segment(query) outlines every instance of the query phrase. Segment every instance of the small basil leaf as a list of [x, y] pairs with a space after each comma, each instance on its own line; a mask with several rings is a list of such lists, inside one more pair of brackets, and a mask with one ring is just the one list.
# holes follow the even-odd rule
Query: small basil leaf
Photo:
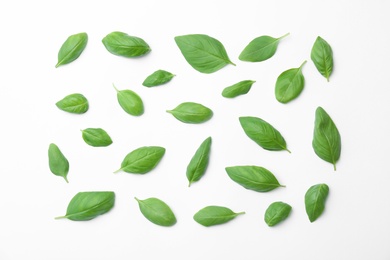
[[75, 221], [85, 221], [90, 220], [109, 211], [113, 208], [115, 201], [115, 193], [110, 191], [100, 192], [80, 192], [75, 195], [70, 202], [67, 208], [66, 216], [56, 217], [56, 219], [68, 218], [67, 219]]
[[225, 207], [217, 206], [208, 206], [198, 211], [193, 217], [196, 222], [202, 225], [207, 227], [226, 223], [230, 221], [236, 217], [237, 216], [243, 214], [245, 214], [245, 212], [241, 212], [237, 213], [234, 212], [230, 209]]
[[61, 47], [58, 54], [58, 61], [55, 67], [58, 68], [56, 67], [70, 63], [78, 58], [86, 47], [88, 40], [88, 35], [85, 33], [80, 33], [78, 34], [72, 35], [68, 37]]
[[102, 41], [107, 50], [111, 53], [118, 56], [128, 57], [128, 58], [132, 57], [136, 57], [144, 55], [150, 52], [152, 50], [147, 43], [142, 39], [138, 37], [133, 36], [129, 36], [128, 34], [121, 32], [113, 32], [104, 37]]
[[267, 122], [259, 118], [253, 117], [240, 117], [239, 120], [242, 127], [248, 137], [254, 141], [263, 148], [270, 151], [276, 151], [285, 150], [290, 152], [287, 147], [285, 140], [278, 130], [277, 130], [271, 125]]
[[184, 57], [191, 66], [196, 70], [203, 73], [212, 73], [219, 70], [229, 64], [236, 65], [231, 62], [224, 47], [220, 41], [207, 35], [201, 34], [193, 34], [191, 35], [176, 36], [175, 41], [177, 45], [181, 51]]
[[268, 226], [272, 227], [278, 224], [284, 220], [288, 217], [291, 211], [292, 207], [288, 204], [281, 202], [274, 202], [266, 210], [264, 219]]
[[326, 78], [329, 83], [329, 78], [332, 73], [333, 69], [333, 54], [331, 46], [323, 39], [319, 36], [318, 36], [312, 48], [311, 54], [311, 58], [318, 71]]
[[309, 188], [305, 195], [305, 204], [306, 212], [309, 218], [310, 222], [314, 222], [323, 212], [325, 208], [325, 204], [327, 197], [329, 193], [329, 189], [328, 185], [324, 184], [316, 184], [318, 185], [314, 185]]
[[72, 113], [78, 114], [82, 114], [88, 111], [89, 105], [88, 101], [82, 94], [74, 93], [76, 94], [71, 94], [65, 97], [61, 100], [56, 103], [56, 106], [60, 109], [67, 112]]
[[341, 138], [338, 130], [332, 119], [322, 107], [318, 107], [315, 114], [315, 122], [313, 138], [312, 145], [315, 152], [320, 158], [334, 165], [334, 170], [336, 170], [336, 162], [339, 160], [341, 151]]
[[164, 202], [159, 199], [155, 198], [147, 198], [149, 199], [142, 200], [135, 198], [138, 202], [141, 213], [151, 222], [157, 225], [169, 227], [167, 226], [173, 226], [177, 221], [175, 216], [170, 207]]
[[150, 87], [158, 86], [166, 83], [170, 81], [175, 75], [167, 71], [163, 70], [157, 70], [146, 78], [143, 83], [143, 86]]
[[283, 185], [281, 185], [273, 174], [265, 168], [257, 166], [235, 166], [231, 167], [226, 167], [225, 169], [229, 177], [234, 181], [245, 188], [259, 192], [267, 192], [275, 189], [279, 187], [286, 187]]
[[252, 86], [256, 81], [248, 80], [244, 80], [233, 85], [225, 88], [222, 93], [222, 96], [228, 98], [233, 98], [238, 96], [241, 95], [247, 94], [250, 90]]
[[135, 116], [139, 116], [143, 114], [144, 112], [144, 107], [143, 102], [139, 95], [134, 92], [134, 91], [126, 89], [127, 90], [118, 90], [114, 85], [114, 87], [117, 92], [117, 98], [120, 105], [125, 112], [131, 115]]
[[306, 61], [304, 61], [299, 68], [295, 68], [287, 70], [280, 74], [276, 81], [275, 90], [275, 95], [277, 100], [282, 103], [287, 103], [292, 100], [299, 96], [302, 91], [304, 87], [305, 80], [302, 72], [302, 68]]
[[185, 102], [183, 103], [182, 103], [172, 110], [167, 110], [167, 112], [171, 114], [177, 119], [182, 122], [187, 123], [197, 124], [205, 122], [209, 120], [213, 115], [213, 114], [212, 110], [200, 104], [192, 102]]
[[192, 158], [188, 166], [187, 167], [186, 175], [188, 180], [189, 180], [189, 186], [194, 182], [198, 181], [204, 175], [207, 168], [209, 162], [210, 150], [212, 141], [211, 137], [207, 137], [209, 138], [205, 139], [197, 150], [195, 154]]
[[56, 144], [52, 143], [49, 146], [48, 153], [49, 163], [49, 167], [51, 171], [54, 175], [63, 177], [68, 184], [68, 182], [67, 175], [69, 171], [69, 163], [68, 161], [59, 148]]
[[258, 62], [266, 60], [272, 57], [275, 53], [277, 49], [280, 40], [289, 35], [289, 33], [279, 38], [275, 38], [268, 36], [261, 36], [254, 39], [247, 45], [241, 53], [239, 57], [240, 61]]
[[141, 147], [134, 150], [127, 155], [122, 162], [120, 169], [114, 172], [116, 173], [122, 170], [128, 173], [143, 174], [149, 172], [156, 167], [164, 155], [165, 153], [165, 148], [156, 146], [150, 146], [148, 147]]
[[91, 146], [98, 147], [104, 147], [108, 146], [112, 144], [112, 140], [110, 136], [108, 135], [106, 131], [100, 128], [88, 128], [84, 130], [80, 130], [82, 131], [82, 137], [87, 144]]

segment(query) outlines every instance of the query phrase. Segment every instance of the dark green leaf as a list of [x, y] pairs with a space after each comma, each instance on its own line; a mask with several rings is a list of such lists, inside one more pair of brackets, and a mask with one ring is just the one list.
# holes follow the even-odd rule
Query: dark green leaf
[[243, 95], [248, 93], [252, 86], [256, 81], [248, 80], [244, 80], [233, 85], [225, 88], [222, 93], [222, 96], [228, 98], [232, 98], [236, 97], [240, 95]]
[[124, 159], [121, 165], [121, 168], [114, 173], [118, 172], [122, 170], [128, 173], [144, 174], [150, 171], [155, 168], [165, 154], [165, 148], [156, 146], [150, 146], [148, 147], [141, 147], [136, 149], [128, 154]]
[[142, 99], [134, 91], [126, 89], [127, 90], [118, 90], [114, 85], [114, 87], [117, 92], [117, 98], [120, 105], [125, 112], [131, 115], [135, 116], [139, 116], [143, 114], [144, 112], [144, 107]]
[[284, 220], [288, 217], [291, 211], [292, 207], [288, 204], [281, 202], [274, 202], [266, 210], [264, 219], [268, 226], [272, 227], [278, 224]]
[[207, 168], [209, 162], [210, 150], [212, 141], [211, 137], [207, 137], [209, 138], [205, 139], [197, 150], [195, 154], [192, 158], [188, 166], [187, 165], [187, 170], [186, 174], [189, 181], [189, 186], [194, 182], [198, 181], [204, 175]]
[[143, 83], [143, 86], [150, 87], [158, 86], [166, 83], [170, 81], [175, 75], [167, 71], [163, 70], [157, 70], [146, 78]]
[[323, 39], [319, 36], [318, 36], [313, 46], [311, 53], [311, 58], [317, 69], [321, 74], [322, 75], [329, 81], [329, 78], [333, 70], [333, 54], [331, 46]]
[[58, 54], [58, 61], [55, 67], [58, 68], [56, 67], [70, 63], [78, 58], [86, 47], [88, 40], [88, 35], [85, 33], [80, 33], [78, 34], [72, 35], [68, 37], [61, 47]]
[[287, 103], [292, 100], [299, 96], [302, 91], [304, 87], [305, 80], [302, 72], [302, 68], [306, 61], [304, 61], [300, 67], [287, 70], [280, 74], [280, 75], [277, 79], [275, 87], [275, 95], [277, 100], [282, 103]]
[[310, 222], [314, 222], [323, 212], [325, 208], [325, 204], [327, 197], [329, 193], [329, 187], [325, 184], [317, 184], [309, 188], [305, 195], [305, 204], [306, 212], [309, 218]]
[[67, 177], [67, 175], [69, 171], [69, 163], [65, 156], [62, 153], [56, 144], [52, 143], [49, 146], [48, 153], [49, 163], [49, 167], [51, 171], [54, 175], [63, 177], [64, 178], [66, 182], [68, 182]]
[[223, 224], [228, 222], [235, 218], [237, 216], [243, 214], [245, 214], [245, 212], [241, 212], [237, 213], [234, 212], [228, 208], [219, 206], [208, 206], [198, 211], [193, 217], [195, 221], [202, 225], [207, 227], [215, 225]]
[[170, 207], [164, 202], [156, 198], [149, 198], [144, 200], [140, 200], [136, 198], [135, 198], [138, 202], [141, 213], [151, 222], [157, 225], [169, 227], [167, 226], [173, 226], [177, 221], [175, 216]]
[[112, 140], [105, 130], [104, 130], [100, 128], [88, 128], [84, 130], [80, 130], [82, 131], [82, 136], [85, 142], [89, 145], [96, 147], [104, 147], [108, 146], [112, 144]]
[[176, 118], [181, 121], [185, 123], [189, 123], [196, 124], [205, 122], [209, 120], [213, 115], [213, 114], [212, 110], [200, 104], [192, 102], [186, 102], [182, 103], [172, 110], [167, 110], [167, 112], [171, 114]]
[[89, 107], [88, 100], [81, 94], [75, 93], [77, 94], [71, 94], [65, 97], [61, 100], [56, 103], [56, 106], [60, 109], [67, 112], [71, 113], [80, 114], [87, 112]]
[[133, 36], [129, 36], [128, 34], [121, 32], [113, 32], [104, 37], [102, 41], [107, 50], [111, 53], [118, 56], [128, 57], [128, 58], [132, 57], [136, 57], [144, 55], [150, 52], [152, 50], [147, 43], [142, 39], [138, 37]]

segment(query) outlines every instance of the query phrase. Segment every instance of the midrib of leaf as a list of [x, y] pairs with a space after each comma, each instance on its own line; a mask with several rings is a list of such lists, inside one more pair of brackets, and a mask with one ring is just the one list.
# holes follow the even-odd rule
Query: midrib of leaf
[[56, 68], [61, 65], [64, 60], [72, 53], [73, 53], [74, 50], [80, 45], [81, 45], [82, 41], [80, 41], [71, 49], [72, 50], [67, 53], [69, 54], [66, 54], [64, 58], [56, 64], [55, 68], [56, 66]]
[[[324, 127], [320, 128], [319, 126], [318, 129], [325, 138], [326, 142], [328, 146], [329, 151], [333, 166], [334, 166], [334, 170], [336, 171], [336, 163], [335, 161], [333, 152], [330, 140], [324, 130]], [[322, 115], [320, 115], [321, 119], [322, 122], [324, 119]], [[330, 120], [329, 118], [328, 120]]]
[[168, 113], [172, 113], [172, 112], [182, 115], [186, 115], [199, 116], [203, 116], [207, 114], [203, 113], [195, 113], [181, 112], [177, 110], [167, 110]]
[[192, 47], [193, 48], [203, 52], [209, 54], [209, 55], [221, 60], [228, 64], [230, 64], [235, 66], [237, 65], [232, 62], [233, 61], [227, 60], [225, 59], [212, 53], [200, 48], [193, 45], [189, 44], [186, 42], [182, 41], [182, 43]]
[[317, 205], [317, 204], [319, 197], [320, 191], [322, 187], [322, 185], [318, 188], [317, 193], [315, 197], [315, 201], [312, 213], [313, 216], [315, 209], [316, 211]]
[[281, 38], [280, 38], [275, 39], [274, 37], [274, 41], [273, 41], [266, 45], [261, 48], [251, 52], [248, 52], [247, 55], [253, 55], [255, 53], [260, 52], [264, 49], [268, 47], [276, 42], [280, 41]]
[[266, 185], [280, 187], [286, 187], [283, 185], [278, 184], [274, 184], [259, 182], [255, 181], [247, 178], [243, 176], [239, 176], [243, 179], [247, 181], [255, 184]]
[[113, 44], [110, 46], [114, 47], [118, 47], [126, 49], [131, 49], [136, 48], [140, 49], [142, 48], [146, 49], [150, 49], [150, 47], [139, 45], [129, 46], [123, 45], [119, 45]]
[[112, 199], [107, 199], [96, 205], [83, 211], [67, 215], [54, 218], [56, 219], [67, 218], [79, 215], [81, 215], [99, 207], [104, 204], [110, 200]]
[[239, 215], [244, 214], [246, 213], [244, 212], [240, 212], [238, 213], [233, 213], [229, 215], [217, 216], [202, 217], [203, 220], [216, 219], [220, 219], [229, 218], [233, 217], [233, 218]]
[[99, 140], [103, 139], [99, 137], [102, 137], [100, 136], [90, 132], [87, 132], [87, 134], [92, 136]]
[[326, 59], [325, 46], [323, 42], [321, 40], [321, 42], [323, 57], [324, 66], [326, 78], [329, 83], [329, 76], [327, 66]]
[[75, 105], [64, 106], [64, 108], [77, 108], [83, 106], [84, 106], [88, 103], [86, 102], [83, 103]]
[[204, 150], [205, 152], [206, 148], [204, 146], [201, 152], [201, 155], [198, 161], [197, 161], [195, 169], [191, 177], [192, 177], [189, 183], [189, 187], [194, 180], [195, 174], [196, 172], [199, 168], [200, 163], [203, 159], [205, 154]]

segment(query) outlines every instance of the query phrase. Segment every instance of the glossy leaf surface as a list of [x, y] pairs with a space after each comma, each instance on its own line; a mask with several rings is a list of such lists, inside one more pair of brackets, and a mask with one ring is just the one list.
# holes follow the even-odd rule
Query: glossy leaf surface
[[100, 128], [88, 128], [80, 131], [82, 131], [82, 137], [83, 139], [88, 145], [96, 147], [104, 147], [108, 146], [113, 143], [111, 138], [106, 131]]
[[124, 171], [128, 173], [143, 174], [147, 173], [154, 169], [158, 164], [164, 155], [165, 153], [165, 148], [156, 146], [147, 146], [145, 147], [141, 147], [134, 150], [127, 155], [122, 162], [121, 168], [115, 172]]
[[197, 124], [205, 122], [209, 120], [213, 115], [213, 113], [211, 109], [200, 104], [192, 102], [184, 102], [179, 105], [175, 108], [171, 110], [167, 110], [167, 112], [171, 114], [177, 119], [182, 122], [187, 123]]
[[282, 202], [274, 202], [266, 210], [264, 219], [268, 226], [272, 227], [278, 224], [284, 220], [288, 217], [290, 213], [292, 208], [289, 204]]
[[217, 206], [208, 206], [198, 211], [193, 217], [195, 221], [202, 225], [207, 227], [226, 223], [232, 220], [239, 215], [244, 214], [245, 214], [245, 212], [241, 212], [237, 213], [234, 212], [230, 209], [225, 207]]
[[241, 95], [247, 94], [250, 90], [252, 86], [256, 81], [248, 80], [243, 80], [245, 81], [241, 81], [231, 86], [225, 88], [222, 93], [222, 96], [228, 98], [233, 98], [238, 96]]
[[294, 68], [287, 70], [280, 74], [276, 81], [275, 90], [275, 95], [277, 100], [282, 103], [287, 103], [294, 99], [298, 97], [302, 91], [305, 83], [305, 79], [302, 73], [302, 68], [306, 61], [298, 68]]
[[117, 92], [117, 98], [118, 102], [124, 111], [129, 114], [135, 116], [139, 116], [143, 114], [144, 112], [144, 105], [142, 100], [138, 94], [133, 91], [128, 89], [124, 90], [118, 90], [114, 85], [114, 87]]
[[311, 58], [313, 62], [317, 69], [320, 73], [322, 75], [329, 81], [329, 79], [332, 73], [333, 69], [333, 52], [331, 46], [324, 39], [319, 36], [318, 36], [312, 48], [311, 54]]
[[309, 188], [305, 195], [305, 204], [306, 212], [309, 218], [310, 222], [314, 222], [323, 212], [325, 208], [325, 203], [329, 193], [329, 189], [328, 185], [324, 184], [317, 184]]
[[143, 200], [142, 200], [135, 198], [138, 202], [141, 213], [151, 222], [157, 225], [169, 227], [167, 226], [173, 226], [177, 221], [175, 216], [173, 212], [169, 206], [166, 203], [159, 199], [155, 198], [150, 198]]
[[163, 70], [157, 70], [146, 78], [143, 83], [143, 86], [149, 87], [153, 87], [161, 85], [166, 83], [170, 81], [175, 75], [167, 71]]
[[205, 174], [209, 161], [212, 139], [213, 138], [209, 137], [207, 139], [203, 141], [199, 148], [197, 150], [195, 154], [192, 158], [188, 166], [187, 167], [186, 175], [189, 182], [189, 186], [194, 182], [198, 181]]
[[70, 63], [78, 58], [86, 47], [88, 40], [88, 35], [85, 33], [78, 33], [80, 34], [75, 34], [68, 37], [61, 47], [58, 54], [58, 61], [55, 67], [58, 68], [56, 67]]
[[150, 52], [151, 50], [150, 46], [142, 39], [138, 37], [132, 36], [122, 32], [113, 32], [104, 37], [102, 41], [107, 50], [114, 55], [126, 57], [128, 58], [142, 56]]

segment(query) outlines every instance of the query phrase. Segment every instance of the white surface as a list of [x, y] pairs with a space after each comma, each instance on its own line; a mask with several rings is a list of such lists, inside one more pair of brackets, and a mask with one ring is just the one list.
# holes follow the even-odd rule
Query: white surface
[[[0, 221], [0, 260], [29, 259], [96, 259], [244, 259], [355, 259], [390, 259], [389, 160], [389, 69], [390, 49], [388, 1], [174, 1], [110, 1], [102, 4], [97, 1], [72, 1], [63, 2], [47, 1], [1, 1], [0, 6], [1, 39], [0, 44], [0, 86], [1, 135], [0, 193], [2, 207]], [[224, 45], [231, 59], [237, 66], [228, 66], [212, 75], [200, 74], [187, 64], [173, 40], [174, 35], [204, 33], [219, 39]], [[314, 154], [311, 145], [315, 108], [322, 105], [338, 126], [342, 139], [342, 152], [337, 171]], [[65, 213], [68, 202], [78, 191], [111, 190], [116, 192], [116, 204], [112, 211], [89, 222], [72, 222], [53, 218]], [[267, 193], [258, 193], [246, 190], [229, 179], [223, 167], [246, 164], [261, 165], [271, 170], [286, 187]], [[244, 115], [258, 116], [270, 122], [283, 134], [292, 153], [265, 151], [244, 135], [237, 118]], [[145, 145], [160, 145], [167, 149], [165, 157], [154, 171], [142, 176], [123, 173], [113, 174], [126, 154], [136, 148]], [[151, 45], [152, 52], [141, 59], [126, 59], [109, 54], [100, 41], [105, 35], [117, 30], [141, 37]], [[279, 104], [274, 97], [274, 82], [283, 70], [299, 66], [305, 59], [309, 61], [303, 70], [306, 80], [305, 89], [299, 98], [287, 105]], [[263, 63], [245, 63], [238, 60], [238, 55], [250, 40], [261, 35], [281, 36], [288, 32], [292, 33], [281, 42], [275, 56]], [[159, 227], [147, 221], [139, 211], [134, 196], [141, 198], [157, 197], [167, 202], [175, 212], [178, 222], [173, 228]], [[185, 173], [186, 166], [198, 146], [208, 135], [213, 137], [211, 161], [205, 177], [188, 188]], [[164, 111], [184, 101], [199, 102], [213, 109], [214, 117], [209, 122], [199, 125], [185, 125]], [[226, 206], [246, 214], [225, 225], [205, 228], [193, 221], [192, 216], [200, 208], [213, 204]], [[330, 43], [334, 51], [335, 69], [329, 83], [317, 72], [310, 58], [310, 50], [318, 34]], [[303, 198], [306, 191], [311, 185], [324, 182], [330, 186], [330, 193], [324, 214], [314, 223], [310, 223], [305, 212]], [[69, 35], [86, 31], [89, 36], [88, 46], [79, 59], [68, 65], [55, 69], [58, 49]], [[138, 118], [127, 115], [118, 105], [112, 83], [121, 89], [129, 88], [140, 94], [145, 104], [145, 114]], [[70, 162], [69, 185], [48, 170], [47, 149], [50, 142], [57, 143]], [[57, 109], [54, 104], [65, 95], [80, 92], [90, 100], [90, 110], [84, 115], [71, 115]], [[282, 224], [274, 228], [267, 227], [263, 220], [264, 211], [270, 203], [281, 200], [293, 206], [292, 215]], [[84, 144], [79, 129], [100, 126], [111, 135], [114, 143], [106, 148], [94, 148]], [[257, 80], [248, 95], [231, 100], [222, 98], [220, 93], [224, 87], [245, 79]], [[145, 77], [157, 69], [165, 69], [178, 75], [168, 84], [151, 90], [140, 85]]]

